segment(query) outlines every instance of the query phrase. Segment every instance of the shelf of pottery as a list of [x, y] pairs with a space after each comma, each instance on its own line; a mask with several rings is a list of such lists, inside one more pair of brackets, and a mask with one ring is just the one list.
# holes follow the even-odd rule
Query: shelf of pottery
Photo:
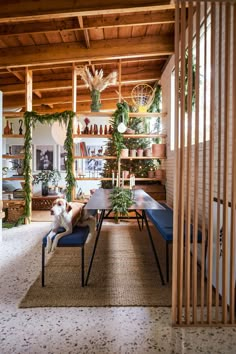
[[23, 170], [24, 148], [24, 138], [23, 123], [23, 119], [15, 118], [5, 119], [5, 125], [3, 129], [3, 143], [2, 166], [2, 172], [3, 180], [9, 180], [23, 181], [24, 179], [23, 174], [22, 176]]
[[[105, 114], [99, 112], [99, 116], [96, 113], [80, 115], [74, 122], [74, 132], [73, 136], [74, 142], [74, 158], [75, 164], [74, 169], [75, 173], [75, 177], [78, 182], [79, 186], [81, 186], [80, 182], [87, 182], [87, 186], [83, 184], [82, 190], [84, 188], [87, 192], [91, 189], [99, 187], [99, 182], [104, 181], [111, 181], [113, 185], [117, 185], [118, 181], [120, 185], [127, 185], [132, 184], [133, 178], [137, 181], [151, 181], [155, 182], [160, 181], [164, 182], [165, 176], [164, 162], [166, 158], [166, 135], [164, 129], [157, 131], [154, 128], [155, 119], [159, 116], [165, 116], [162, 114], [140, 114], [143, 118], [148, 116], [149, 123], [154, 118], [153, 126], [144, 132], [138, 134], [134, 131], [127, 128], [123, 135], [126, 141], [130, 141], [138, 139], [150, 139], [150, 146], [145, 149], [136, 148], [134, 149], [122, 149], [120, 158], [117, 165], [117, 158], [116, 154], [112, 155], [107, 153], [107, 145], [112, 135], [112, 128], [109, 122], [113, 112]], [[140, 174], [138, 170], [136, 175], [129, 170], [122, 167], [128, 162], [128, 165], [134, 161], [141, 163]], [[112, 166], [116, 165], [116, 168], [109, 168], [104, 177], [104, 164], [105, 160], [109, 164], [110, 160]], [[145, 161], [149, 163], [149, 169], [142, 173], [141, 170]], [[140, 115], [138, 113], [130, 113], [130, 117]], [[156, 139], [160, 140], [158, 144], [154, 143]]]

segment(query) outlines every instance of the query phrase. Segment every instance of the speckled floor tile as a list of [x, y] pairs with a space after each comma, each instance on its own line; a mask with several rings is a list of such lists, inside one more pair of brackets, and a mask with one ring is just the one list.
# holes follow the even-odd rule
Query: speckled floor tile
[[8, 230], [3, 232], [3, 241], [0, 245], [0, 274], [1, 278], [0, 291], [0, 354], [22, 353], [35, 354], [77, 354], [94, 353], [98, 354], [107, 353], [135, 353], [139, 354], [150, 353], [183, 353], [194, 354], [198, 353], [221, 354], [232, 354], [236, 352], [236, 328], [172, 328], [170, 322], [170, 308], [162, 308], [119, 307], [111, 308], [54, 308], [18, 309], [18, 303], [37, 276], [40, 272], [41, 246], [40, 240], [48, 229], [50, 223], [33, 223], [29, 225], [21, 226], [14, 231]]

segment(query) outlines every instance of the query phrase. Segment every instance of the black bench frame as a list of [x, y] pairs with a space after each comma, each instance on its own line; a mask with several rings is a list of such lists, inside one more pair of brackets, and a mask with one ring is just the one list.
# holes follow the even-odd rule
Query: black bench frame
[[[68, 245], [60, 245], [59, 243], [57, 247], [77, 247], [81, 248], [81, 285], [83, 288], [85, 284], [84, 279], [85, 279], [84, 274], [84, 246], [86, 242], [86, 239], [85, 242], [83, 244], [79, 245], [76, 243], [74, 244], [72, 243]], [[45, 287], [45, 251], [46, 247], [43, 242], [42, 245], [42, 287]]]

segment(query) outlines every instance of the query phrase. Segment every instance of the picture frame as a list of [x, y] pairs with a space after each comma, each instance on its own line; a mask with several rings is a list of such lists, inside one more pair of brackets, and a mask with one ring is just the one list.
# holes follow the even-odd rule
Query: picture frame
[[56, 149], [55, 145], [34, 145], [33, 153], [34, 161], [33, 160], [34, 171], [48, 170], [52, 170], [57, 168], [56, 155]]
[[64, 150], [64, 146], [60, 146], [59, 144], [58, 149], [58, 170], [62, 172], [65, 172], [66, 171], [66, 167], [67, 153], [65, 149]]
[[98, 175], [102, 172], [104, 163], [104, 160], [100, 159], [96, 159], [96, 156], [102, 156], [104, 147], [100, 145], [87, 145], [86, 148], [87, 148], [88, 156], [91, 156], [91, 159], [86, 159], [85, 162], [85, 173], [87, 174], [91, 174]]
[[9, 146], [9, 148], [11, 151], [11, 155], [20, 155], [24, 154], [24, 145], [13, 145]]

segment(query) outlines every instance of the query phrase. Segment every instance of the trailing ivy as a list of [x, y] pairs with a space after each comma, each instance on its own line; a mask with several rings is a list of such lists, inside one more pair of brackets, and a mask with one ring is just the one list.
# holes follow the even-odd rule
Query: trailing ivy
[[73, 136], [72, 138], [73, 132], [73, 118], [74, 114], [72, 111], [73, 115], [70, 115], [68, 119], [67, 130], [66, 138], [64, 144], [65, 151], [67, 152], [67, 159], [65, 164], [66, 166], [66, 175], [65, 179], [67, 183], [67, 191], [66, 195], [67, 201], [71, 201], [72, 199], [72, 192], [74, 185], [75, 187], [76, 181], [73, 172]]
[[117, 108], [113, 115], [113, 119], [111, 123], [113, 130], [112, 138], [116, 149], [117, 155], [117, 161], [120, 157], [121, 149], [125, 148], [124, 140], [123, 136], [117, 129], [118, 126], [121, 121], [121, 117], [123, 117], [123, 121], [126, 126], [128, 124], [129, 116], [129, 107], [127, 103], [125, 102], [121, 102], [123, 103], [117, 103]]
[[25, 204], [24, 213], [18, 221], [18, 224], [22, 223], [25, 219], [29, 219], [30, 215], [31, 203], [31, 194], [32, 172], [31, 166], [32, 156], [32, 128], [34, 128], [37, 122], [50, 125], [57, 121], [61, 124], [64, 123], [67, 129], [67, 135], [64, 146], [67, 153], [66, 172], [67, 192], [66, 196], [68, 201], [71, 201], [72, 197], [72, 190], [75, 183], [75, 179], [72, 172], [73, 156], [73, 140], [72, 135], [73, 131], [73, 119], [74, 115], [75, 115], [73, 111], [66, 111], [57, 113], [40, 115], [36, 112], [32, 111], [27, 111], [24, 113], [25, 135], [25, 139], [24, 146], [25, 156], [23, 166], [23, 174], [25, 182], [24, 184], [25, 200]]

